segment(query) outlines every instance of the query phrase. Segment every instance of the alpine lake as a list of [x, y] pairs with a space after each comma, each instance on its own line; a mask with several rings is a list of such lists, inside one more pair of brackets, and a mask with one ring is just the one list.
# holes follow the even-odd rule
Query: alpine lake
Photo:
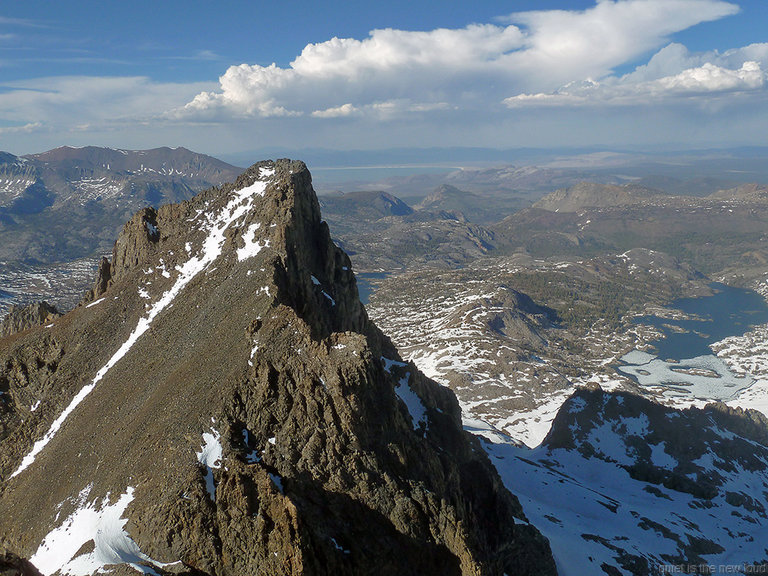
[[768, 305], [761, 295], [753, 291], [713, 282], [711, 286], [714, 294], [710, 296], [678, 299], [671, 304], [669, 315], [636, 317], [635, 323], [653, 327], [665, 336], [650, 342], [654, 352], [634, 350], [623, 356], [617, 369], [635, 380], [643, 387], [653, 388], [668, 397], [688, 398], [712, 401], [732, 399], [755, 382], [749, 375], [734, 375], [725, 363], [712, 352], [710, 345], [729, 337], [743, 335], [754, 326], [768, 323]]

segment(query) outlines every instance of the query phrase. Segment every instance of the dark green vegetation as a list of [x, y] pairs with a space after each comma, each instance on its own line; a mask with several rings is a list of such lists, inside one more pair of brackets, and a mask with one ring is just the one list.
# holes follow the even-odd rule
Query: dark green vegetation
[[575, 329], [586, 329], [593, 325], [596, 319], [602, 319], [607, 328], [614, 329], [619, 327], [627, 313], [640, 309], [642, 305], [652, 302], [661, 304], [681, 295], [681, 287], [674, 282], [650, 286], [643, 279], [631, 278], [621, 269], [614, 274], [606, 274], [602, 277], [579, 277], [564, 272], [550, 271], [535, 272], [531, 271], [521, 272], [514, 275], [513, 280], [515, 288], [527, 294], [537, 302], [545, 302], [554, 309], [560, 322]]

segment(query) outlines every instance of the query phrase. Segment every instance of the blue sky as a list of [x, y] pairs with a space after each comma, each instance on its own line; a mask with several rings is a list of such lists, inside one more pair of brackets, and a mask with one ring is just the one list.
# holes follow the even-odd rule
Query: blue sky
[[0, 4], [0, 149], [21, 155], [63, 145], [103, 145], [128, 148], [182, 146], [220, 156], [251, 150], [322, 148], [343, 150], [400, 147], [466, 146], [500, 148], [530, 147], [691, 148], [762, 145], [768, 130], [768, 31], [768, 2], [708, 0], [446, 1], [438, 4], [416, 0], [373, 3], [336, 1], [267, 3], [263, 2], [45, 2], [29, 0]]

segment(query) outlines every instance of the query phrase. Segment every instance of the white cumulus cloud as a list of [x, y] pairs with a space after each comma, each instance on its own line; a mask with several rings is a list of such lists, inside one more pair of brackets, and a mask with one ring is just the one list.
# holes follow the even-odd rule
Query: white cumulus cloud
[[595, 7], [582, 11], [555, 10], [530, 12], [513, 15], [514, 20], [527, 25], [527, 49], [511, 56], [516, 66], [527, 71], [537, 88], [552, 89], [570, 81], [600, 77], [610, 73], [613, 68], [630, 61], [666, 43], [669, 35], [704, 22], [720, 19], [739, 12], [738, 6], [729, 2], [709, 0], [598, 0]]
[[700, 67], [686, 70], [676, 75], [660, 79], [647, 85], [653, 88], [658, 88], [664, 93], [688, 93], [692, 94], [731, 91], [755, 90], [764, 87], [765, 77], [758, 62], [749, 61], [744, 63], [738, 70], [732, 70], [720, 67], [708, 62]]
[[59, 76], [10, 82], [3, 85], [4, 90], [0, 92], [0, 121], [24, 119], [33, 124], [55, 124], [68, 123], [75, 119], [79, 123], [99, 121], [134, 121], [138, 119], [149, 120], [171, 107], [181, 99], [188, 98], [209, 83], [186, 84], [160, 83], [145, 77], [109, 77]]
[[0, 135], [5, 134], [21, 134], [32, 133], [40, 130], [44, 127], [41, 123], [37, 122], [38, 123], [28, 123], [24, 125], [20, 126], [8, 126], [0, 127]]
[[506, 98], [503, 103], [512, 108], [527, 106], [581, 106], [632, 105], [673, 101], [680, 98], [704, 98], [726, 94], [744, 94], [763, 95], [767, 79], [764, 68], [768, 67], [768, 44], [757, 44], [738, 49], [730, 50], [722, 54], [715, 52], [692, 54], [682, 45], [670, 44], [652, 57], [648, 63], [621, 77], [609, 76], [597, 81], [589, 80], [569, 83], [554, 91], [537, 93], [524, 93]]
[[342, 106], [334, 107], [323, 110], [317, 110], [312, 112], [312, 116], [320, 118], [332, 118], [350, 116], [357, 114], [361, 111], [348, 102]]
[[[292, 147], [297, 145], [346, 147], [437, 146], [544, 146], [552, 144], [621, 143], [631, 134], [633, 143], [729, 137], [731, 142], [764, 141], [768, 61], [768, 42], [720, 51], [693, 52], [675, 41], [674, 34], [701, 23], [728, 17], [740, 11], [736, 3], [719, 0], [596, 0], [588, 9], [542, 10], [511, 14], [492, 23], [476, 23], [460, 28], [417, 31], [378, 28], [362, 38], [335, 38], [305, 46], [289, 64], [263, 66], [249, 63], [223, 68], [217, 81], [189, 83], [162, 82], [145, 77], [54, 77], [2, 82], [0, 89], [0, 149], [38, 151], [46, 144], [74, 143], [145, 147], [174, 141], [213, 152], [240, 150], [258, 145]], [[0, 42], [8, 42], [4, 35], [16, 32], [0, 16]], [[215, 59], [215, 54], [203, 51], [188, 57]]]
[[184, 106], [174, 110], [173, 115], [182, 118], [203, 118], [306, 116], [325, 118], [381, 114], [381, 103], [400, 103], [394, 107], [401, 113], [435, 110], [498, 108], [501, 101], [513, 94], [544, 93], [574, 81], [609, 75], [613, 69], [663, 45], [671, 34], [703, 22], [738, 13], [738, 5], [720, 0], [599, 0], [588, 10], [551, 10], [511, 14], [504, 24], [474, 24], [458, 29], [438, 29], [430, 31], [373, 30], [366, 39], [338, 38], [306, 46], [288, 67], [243, 64], [230, 67], [220, 78], [217, 90], [202, 92]]
[[178, 113], [204, 115], [223, 110], [235, 115], [258, 116], [264, 117], [309, 114], [321, 117], [349, 115], [352, 110], [376, 109], [376, 102], [395, 100], [433, 101], [442, 103], [441, 95], [455, 93], [457, 86], [467, 79], [488, 79], [505, 71], [500, 59], [506, 52], [522, 47], [523, 35], [516, 26], [472, 25], [458, 30], [440, 29], [428, 32], [412, 32], [388, 29], [372, 31], [369, 37], [363, 40], [334, 38], [326, 42], [307, 45], [288, 68], [244, 64], [230, 67], [220, 78], [220, 90], [200, 93]]

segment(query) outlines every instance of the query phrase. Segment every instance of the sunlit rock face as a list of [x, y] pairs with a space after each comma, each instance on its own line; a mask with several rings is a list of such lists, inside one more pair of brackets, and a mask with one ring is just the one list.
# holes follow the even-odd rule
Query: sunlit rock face
[[117, 563], [123, 572], [194, 574], [465, 574], [470, 575], [555, 574], [547, 541], [526, 522], [518, 501], [506, 490], [477, 442], [462, 431], [458, 404], [452, 393], [424, 377], [412, 364], [404, 364], [388, 339], [370, 322], [359, 300], [349, 258], [331, 242], [304, 164], [282, 160], [254, 165], [232, 184], [209, 190], [187, 202], [139, 211], [126, 225], [86, 301], [72, 312], [36, 329], [0, 341], [0, 386], [3, 412], [0, 433], [0, 531], [5, 546], [30, 559], [44, 573], [91, 574]]

